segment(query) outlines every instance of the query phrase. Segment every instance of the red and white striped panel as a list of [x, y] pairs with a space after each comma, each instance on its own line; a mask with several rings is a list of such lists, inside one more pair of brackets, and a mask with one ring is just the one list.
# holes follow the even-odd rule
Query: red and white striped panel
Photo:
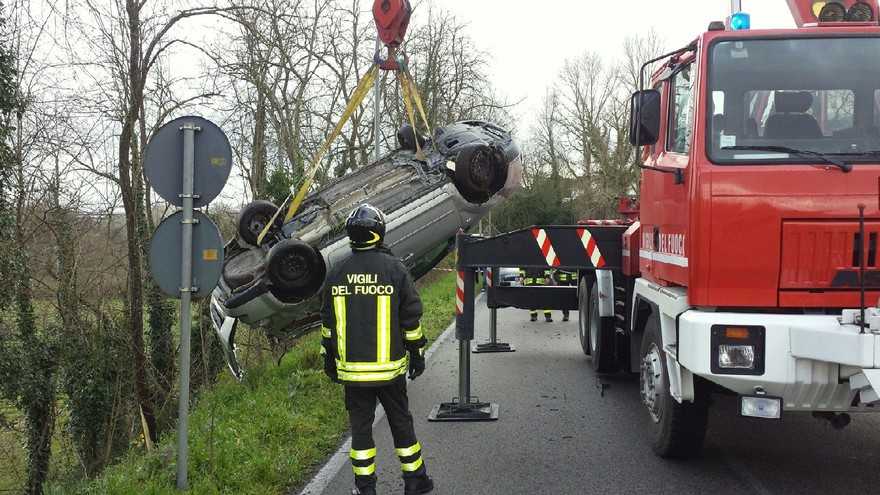
[[456, 315], [462, 315], [464, 308], [464, 271], [457, 271], [456, 290]]
[[588, 230], [579, 228], [577, 231], [578, 236], [582, 243], [586, 251], [588, 258], [590, 258], [594, 268], [601, 268], [605, 266], [605, 261], [599, 250], [597, 243]]
[[486, 282], [488, 287], [492, 287], [492, 268], [487, 268], [486, 275]]
[[550, 266], [559, 266], [560, 262], [550, 241], [544, 229], [540, 229], [534, 228], [532, 232], [543, 255]]

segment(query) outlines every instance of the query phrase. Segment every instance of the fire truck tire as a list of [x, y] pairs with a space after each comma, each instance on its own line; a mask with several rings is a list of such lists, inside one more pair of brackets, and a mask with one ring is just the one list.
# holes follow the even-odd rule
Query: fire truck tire
[[[240, 212], [238, 220], [238, 233], [241, 240], [250, 245], [256, 246], [258, 237], [265, 226], [272, 218], [279, 207], [268, 201], [260, 200], [256, 200], [245, 206]], [[280, 214], [275, 223], [275, 227], [280, 228], [281, 224]]]
[[589, 300], [590, 286], [587, 281], [587, 277], [581, 277], [578, 286], [578, 307], [579, 311], [578, 326], [579, 341], [584, 354], [589, 356], [591, 354], [589, 342]]
[[598, 373], [608, 373], [617, 371], [614, 349], [615, 331], [613, 318], [599, 316], [599, 292], [596, 284], [592, 284], [589, 296], [588, 317], [587, 321], [588, 329], [588, 343], [594, 371]]
[[645, 330], [641, 346], [640, 389], [642, 400], [648, 411], [653, 431], [652, 448], [656, 455], [665, 458], [687, 458], [699, 455], [702, 449], [707, 428], [709, 403], [707, 394], [697, 389], [694, 402], [678, 402], [670, 395], [667, 366], [662, 344], [659, 319], [652, 315], [646, 324]]

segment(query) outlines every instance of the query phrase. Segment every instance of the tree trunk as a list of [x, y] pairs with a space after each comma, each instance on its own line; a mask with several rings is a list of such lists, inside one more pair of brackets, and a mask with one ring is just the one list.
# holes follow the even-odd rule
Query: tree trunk
[[127, 254], [128, 258], [127, 313], [128, 325], [130, 329], [136, 396], [144, 416], [146, 429], [145, 436], [154, 442], [158, 441], [158, 434], [144, 351], [143, 298], [143, 281], [141, 245], [138, 229], [138, 215], [140, 211], [132, 174], [131, 149], [134, 130], [143, 96], [143, 80], [141, 64], [141, 31], [139, 6], [137, 0], [126, 0], [129, 34], [129, 79], [130, 101], [125, 115], [119, 140], [118, 161], [121, 194], [125, 214]]
[[257, 101], [255, 111], [251, 163], [250, 186], [253, 199], [266, 199], [266, 138], [267, 120], [266, 99], [264, 91], [260, 88], [257, 88]]

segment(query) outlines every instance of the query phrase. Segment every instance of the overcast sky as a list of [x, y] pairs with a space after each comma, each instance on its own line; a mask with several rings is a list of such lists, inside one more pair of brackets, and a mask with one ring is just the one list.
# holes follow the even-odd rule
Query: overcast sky
[[[620, 54], [625, 37], [655, 29], [670, 50], [683, 46], [705, 30], [711, 20], [722, 20], [729, 14], [730, 0], [476, 0], [433, 0], [435, 4], [449, 10], [469, 25], [469, 33], [478, 45], [489, 54], [492, 62], [489, 73], [494, 85], [512, 101], [524, 100], [515, 113], [525, 121], [519, 128], [525, 131], [529, 126], [526, 122], [538, 107], [547, 87], [551, 84], [566, 60], [587, 51], [595, 51], [610, 61]], [[743, 10], [751, 14], [753, 28], [787, 28], [795, 26], [785, 0], [742, 0]], [[414, 16], [420, 16], [419, 7], [425, 0], [410, 0], [415, 8]], [[363, 0], [370, 6], [373, 0]]]

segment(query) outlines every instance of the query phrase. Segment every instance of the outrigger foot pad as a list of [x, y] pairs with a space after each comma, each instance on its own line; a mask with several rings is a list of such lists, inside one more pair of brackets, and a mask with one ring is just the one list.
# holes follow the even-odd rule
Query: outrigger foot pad
[[479, 344], [473, 347], [472, 352], [475, 353], [488, 353], [511, 352], [515, 352], [515, 350], [509, 343], [497, 342], [487, 342], [485, 343]]
[[432, 410], [428, 417], [428, 421], [436, 422], [469, 421], [496, 421], [499, 417], [499, 405], [495, 403], [480, 402], [476, 397], [465, 403], [460, 402], [457, 398], [453, 398], [452, 402], [437, 404]]

